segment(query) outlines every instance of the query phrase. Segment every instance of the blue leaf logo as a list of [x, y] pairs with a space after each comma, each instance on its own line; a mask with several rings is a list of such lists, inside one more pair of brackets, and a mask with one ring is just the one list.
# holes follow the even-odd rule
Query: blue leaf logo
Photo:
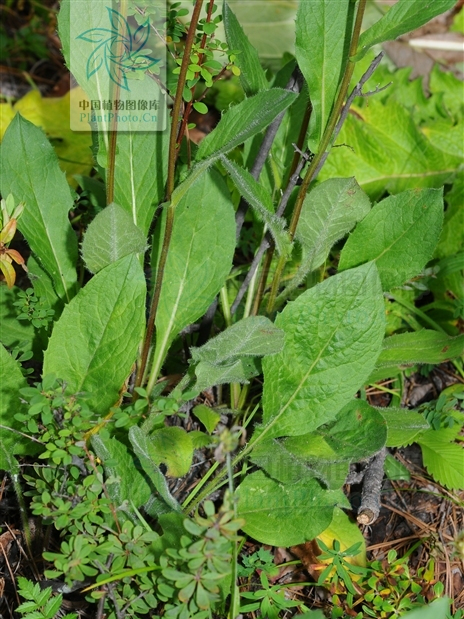
[[110, 28], [93, 28], [82, 33], [75, 38], [96, 45], [87, 60], [86, 73], [88, 80], [104, 66], [111, 80], [121, 88], [125, 90], [130, 91], [127, 75], [134, 72], [145, 72], [160, 61], [143, 52], [149, 36], [149, 18], [144, 24], [140, 25], [133, 35], [127, 21], [119, 12], [107, 6]]

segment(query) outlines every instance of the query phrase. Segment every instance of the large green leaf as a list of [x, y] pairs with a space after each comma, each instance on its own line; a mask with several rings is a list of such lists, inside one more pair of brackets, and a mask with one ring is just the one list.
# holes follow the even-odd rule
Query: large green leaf
[[349, 48], [352, 26], [352, 19], [355, 6], [353, 2], [341, 2], [330, 0], [300, 1], [296, 19], [296, 37], [295, 54], [300, 68], [308, 84], [313, 109], [310, 124], [310, 148], [316, 153], [329, 118], [342, 76], [346, 60], [346, 53]]
[[241, 356], [262, 356], [279, 353], [282, 349], [284, 344], [284, 332], [279, 329], [267, 318], [263, 316], [250, 316], [239, 321], [212, 339], [200, 348], [191, 347], [191, 354], [193, 362], [206, 361], [216, 365]]
[[[20, 400], [19, 389], [27, 386], [26, 380], [23, 376], [18, 362], [14, 360], [4, 347], [0, 343], [0, 426], [0, 442], [3, 448], [12, 454], [23, 454], [28, 453], [28, 447], [32, 444], [30, 440], [13, 430], [19, 431], [21, 425], [13, 417], [22, 407]], [[10, 467], [5, 466], [5, 457], [0, 451], [0, 468], [6, 470]]]
[[164, 190], [167, 174], [167, 152], [169, 141], [169, 129], [164, 131], [154, 132], [121, 132], [117, 139], [117, 147], [114, 195], [114, 201], [127, 211], [136, 225], [147, 235], [157, 207], [164, 198]]
[[349, 115], [343, 126], [336, 143], [338, 147], [332, 150], [319, 176], [320, 181], [335, 177], [344, 177], [355, 176], [358, 182], [372, 199], [378, 199], [387, 191], [394, 194], [410, 188], [439, 187], [453, 178], [456, 170], [463, 161], [463, 157], [454, 156], [436, 148], [417, 127], [409, 111], [394, 100], [388, 101], [385, 105], [374, 98], [369, 101], [369, 106], [361, 108], [354, 107], [355, 115]]
[[172, 511], [180, 511], [180, 506], [170, 493], [166, 479], [160, 470], [156, 462], [158, 455], [154, 446], [149, 437], [137, 426], [132, 426], [129, 431], [129, 438], [135, 453], [138, 457], [142, 468], [151, 481], [158, 496], [153, 497], [151, 505], [146, 507], [146, 510], [153, 515], [160, 516], [158, 515]]
[[235, 63], [241, 69], [240, 79], [243, 89], [248, 96], [255, 94], [269, 87], [264, 70], [261, 66], [256, 49], [251, 45], [238, 20], [226, 1], [223, 2], [223, 20], [227, 41], [230, 49], [235, 50], [240, 50]]
[[317, 185], [305, 198], [297, 229], [297, 239], [301, 243], [303, 251], [303, 257], [297, 273], [285, 290], [286, 295], [300, 285], [308, 272], [312, 271], [325, 262], [333, 245], [350, 231], [369, 211], [371, 206], [369, 198], [362, 190], [354, 178], [340, 179], [333, 178]]
[[443, 209], [442, 190], [425, 189], [407, 191], [395, 196], [390, 196], [374, 206], [370, 212], [350, 236], [341, 253], [339, 269], [344, 270], [369, 261], [376, 261], [384, 291], [399, 286], [420, 272], [432, 256], [440, 235], [443, 219]]
[[399, 0], [396, 4], [391, 7], [385, 15], [362, 34], [359, 41], [357, 53], [354, 58], [359, 61], [373, 45], [395, 39], [401, 35], [416, 29], [420, 27], [438, 15], [452, 8], [455, 4], [455, 0]]
[[369, 199], [354, 178], [333, 178], [318, 185], [306, 196], [298, 224], [297, 237], [303, 247], [306, 262], [309, 270], [313, 270], [320, 266], [328, 257], [331, 247], [351, 230], [357, 222], [361, 220], [369, 213], [371, 206]]
[[[183, 328], [203, 315], [222, 286], [230, 270], [235, 246], [235, 223], [233, 207], [224, 182], [215, 171], [206, 172], [193, 184], [180, 201], [176, 209], [170, 249], [166, 265], [156, 321], [156, 330], [157, 334], [155, 356], [155, 363], [160, 363], [173, 339]], [[160, 230], [164, 229], [165, 213], [163, 213], [162, 225]]]
[[305, 292], [297, 299], [289, 304], [276, 319], [275, 324], [285, 332], [285, 346], [282, 352], [264, 359], [263, 426], [261, 431], [269, 437], [305, 434], [335, 418], [338, 412], [361, 386], [372, 370], [381, 349], [384, 327], [384, 310], [380, 282], [375, 264], [369, 264], [330, 278]]
[[221, 162], [226, 169], [241, 195], [248, 203], [259, 220], [265, 223], [275, 242], [276, 248], [279, 254], [286, 253], [289, 251], [290, 247], [288, 236], [285, 230], [285, 221], [274, 214], [274, 209], [271, 196], [265, 188], [253, 178], [249, 172], [232, 161], [225, 157], [221, 157]]
[[421, 331], [398, 334], [389, 337], [384, 340], [382, 350], [376, 364], [379, 368], [397, 365], [430, 364], [439, 364], [458, 357], [464, 353], [464, 334], [454, 337], [432, 330], [425, 329]]
[[289, 486], [269, 478], [260, 470], [246, 477], [237, 490], [239, 498], [238, 507], [238, 516], [245, 519], [246, 523], [243, 529], [248, 535], [261, 542], [267, 544], [286, 547], [302, 543], [315, 537], [327, 528], [332, 520], [334, 507], [348, 507], [348, 503], [341, 490], [325, 491], [315, 479], [305, 479]]
[[288, 108], [298, 97], [297, 93], [278, 88], [274, 88], [259, 93], [254, 96], [244, 100], [224, 113], [216, 128], [207, 136], [203, 139], [198, 150], [197, 159], [203, 159], [218, 156], [226, 153], [263, 130], [275, 119], [278, 114]]
[[134, 457], [130, 453], [127, 446], [113, 437], [103, 437], [98, 433], [91, 438], [92, 447], [102, 463], [107, 477], [106, 486], [109, 495], [115, 505], [132, 515], [133, 511], [132, 507], [139, 508], [147, 502], [152, 494], [152, 489], [145, 476], [135, 464]]
[[76, 292], [77, 275], [76, 270], [77, 254], [77, 240], [68, 218], [68, 213], [74, 204], [64, 173], [60, 170], [54, 150], [47, 140], [42, 130], [23, 118], [18, 114], [13, 120], [7, 130], [1, 146], [0, 162], [1, 178], [1, 191], [3, 195], [13, 194], [17, 202], [22, 201], [27, 205], [17, 224], [43, 268], [52, 280], [56, 292], [60, 299], [68, 302]]
[[403, 615], [403, 619], [446, 619], [449, 617], [450, 603], [450, 598], [440, 598], [429, 604], [416, 609]]
[[125, 256], [134, 253], [142, 253], [146, 248], [146, 236], [134, 222], [131, 216], [122, 207], [113, 203], [101, 211], [90, 224], [86, 232], [82, 246], [82, 255], [88, 269], [94, 273]]
[[70, 392], [84, 391], [90, 394], [88, 405], [98, 413], [105, 414], [118, 399], [118, 394], [130, 372], [141, 340], [144, 324], [146, 285], [142, 268], [136, 256], [132, 255], [123, 258], [107, 267], [94, 276], [65, 309], [60, 319], [55, 326], [44, 359], [44, 375], [52, 373], [65, 381]]

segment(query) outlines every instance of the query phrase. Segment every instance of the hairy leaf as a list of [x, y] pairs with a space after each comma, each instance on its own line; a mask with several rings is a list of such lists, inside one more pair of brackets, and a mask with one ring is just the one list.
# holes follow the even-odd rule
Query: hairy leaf
[[278, 114], [288, 108], [296, 99], [298, 95], [283, 89], [274, 88], [259, 93], [234, 106], [224, 113], [216, 128], [202, 140], [197, 155], [197, 159], [203, 159], [227, 153], [264, 129], [275, 119]]
[[194, 388], [198, 393], [216, 385], [232, 383], [248, 384], [250, 378], [257, 376], [261, 373], [261, 369], [260, 365], [254, 357], [248, 358], [240, 358], [223, 362], [219, 364], [201, 360], [195, 368], [196, 382]]
[[96, 273], [110, 264], [131, 253], [142, 253], [146, 248], [146, 237], [140, 228], [136, 226], [131, 216], [119, 205], [113, 203], [101, 211], [90, 224], [86, 232], [82, 246], [82, 254], [87, 267], [92, 273]]
[[42, 130], [25, 120], [18, 114], [13, 120], [8, 128], [1, 146], [0, 162], [1, 178], [1, 192], [5, 196], [12, 192], [16, 202], [25, 202], [25, 209], [18, 223], [18, 227], [26, 239], [42, 267], [51, 279], [55, 290], [59, 298], [66, 302], [75, 295], [77, 284], [76, 264], [77, 260], [77, 240], [68, 218], [68, 213], [74, 204], [65, 178], [59, 167], [56, 155]]
[[132, 505], [139, 508], [147, 502], [152, 494], [152, 490], [145, 476], [135, 464], [134, 458], [129, 452], [127, 446], [113, 437], [103, 437], [99, 434], [95, 434], [91, 439], [92, 447], [98, 457], [102, 462], [107, 478], [106, 487], [113, 503], [129, 513], [133, 514]]
[[245, 519], [246, 524], [242, 529], [254, 539], [266, 544], [286, 547], [299, 544], [314, 538], [328, 527], [332, 519], [334, 506], [347, 507], [348, 503], [343, 493], [339, 490], [328, 491], [323, 489], [315, 479], [306, 479], [291, 485], [286, 485], [270, 479], [260, 470], [246, 477], [237, 490], [239, 498], [238, 507], [238, 517]]
[[129, 431], [129, 439], [135, 452], [139, 459], [143, 469], [153, 484], [154, 488], [159, 496], [151, 505], [153, 515], [159, 516], [161, 514], [171, 511], [180, 511], [180, 506], [170, 493], [166, 479], [159, 469], [156, 463], [157, 456], [155, 448], [148, 436], [144, 434], [138, 426], [132, 426]]
[[443, 211], [442, 190], [426, 189], [406, 191], [395, 196], [390, 196], [374, 206], [370, 212], [350, 236], [341, 253], [339, 269], [344, 270], [369, 261], [376, 261], [384, 291], [401, 285], [410, 278], [420, 273], [432, 256], [440, 235], [443, 219]]
[[60, 319], [55, 325], [44, 359], [44, 375], [52, 373], [65, 381], [70, 393], [84, 391], [90, 394], [88, 405], [98, 413], [105, 414], [117, 402], [119, 393], [132, 368], [141, 339], [144, 325], [146, 283], [138, 258], [132, 255], [123, 258], [107, 267], [94, 276], [65, 309]]
[[305, 434], [335, 418], [338, 412], [356, 392], [372, 370], [381, 348], [384, 326], [383, 300], [377, 271], [373, 263], [330, 278], [306, 292], [289, 304], [276, 319], [275, 324], [285, 332], [285, 346], [282, 353], [264, 358], [263, 427], [261, 431], [269, 437]]
[[400, 408], [388, 407], [390, 408], [378, 408], [379, 413], [383, 416], [387, 424], [387, 440], [386, 445], [389, 447], [400, 447], [409, 445], [417, 440], [426, 430], [431, 428], [425, 417], [416, 411]]
[[349, 47], [352, 30], [354, 3], [350, 2], [335, 2], [331, 0], [300, 1], [296, 19], [296, 39], [295, 54], [300, 68], [308, 85], [313, 109], [310, 124], [310, 148], [316, 153], [329, 118], [343, 73], [346, 60], [346, 53]]
[[266, 90], [269, 86], [265, 73], [260, 63], [257, 51], [250, 43], [234, 13], [231, 9], [226, 1], [223, 2], [223, 20], [226, 37], [230, 49], [235, 50], [240, 50], [235, 63], [241, 69], [240, 80], [243, 88], [247, 96], [251, 96], [263, 90]]
[[284, 334], [282, 330], [277, 328], [269, 319], [263, 316], [250, 316], [237, 322], [199, 348], [191, 347], [191, 354], [193, 362], [206, 361], [215, 365], [241, 356], [262, 356], [279, 353], [282, 349], [284, 344]]
[[379, 367], [389, 367], [395, 365], [412, 365], [417, 363], [428, 364], [439, 364], [458, 357], [462, 355], [464, 351], [464, 334], [454, 337], [435, 331], [425, 329], [421, 331], [398, 334], [389, 337], [384, 340], [382, 350], [376, 365]]
[[220, 157], [221, 162], [226, 169], [243, 198], [248, 202], [258, 219], [265, 223], [275, 242], [276, 248], [279, 254], [288, 253], [290, 247], [290, 243], [285, 228], [285, 222], [283, 218], [277, 217], [274, 213], [274, 209], [271, 197], [265, 188], [253, 178], [249, 172], [225, 157]]
[[436, 16], [452, 8], [455, 4], [454, 0], [399, 0], [396, 4], [391, 7], [383, 17], [364, 32], [360, 36], [357, 53], [353, 59], [360, 60], [372, 46], [385, 41], [393, 40], [406, 33], [416, 29], [425, 24]]

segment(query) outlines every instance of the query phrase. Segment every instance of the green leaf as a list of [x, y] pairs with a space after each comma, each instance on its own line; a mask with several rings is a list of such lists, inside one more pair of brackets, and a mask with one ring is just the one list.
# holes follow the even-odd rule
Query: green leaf
[[371, 204], [369, 199], [354, 178], [336, 178], [328, 180], [318, 185], [306, 196], [298, 224], [297, 237], [303, 247], [304, 253], [304, 260], [307, 264], [306, 272], [314, 270], [325, 262], [333, 245], [350, 231], [358, 221], [362, 220], [370, 212]]
[[[141, 429], [136, 426], [132, 426], [129, 430], [129, 439], [136, 454], [140, 460], [141, 466], [153, 484], [157, 492], [161, 498], [153, 503], [154, 510], [157, 515], [171, 511], [180, 511], [180, 506], [170, 493], [168, 487], [166, 480], [156, 463], [157, 455], [155, 448], [149, 437], [143, 433]], [[147, 511], [151, 508], [147, 505], [146, 509]]]
[[103, 437], [99, 434], [94, 434], [91, 439], [92, 447], [104, 466], [106, 479], [111, 478], [111, 483], [106, 482], [106, 488], [113, 503], [125, 511], [132, 513], [131, 504], [139, 508], [147, 502], [152, 494], [152, 490], [144, 475], [135, 464], [134, 457], [130, 454], [126, 445], [112, 437]]
[[427, 605], [421, 606], [421, 607], [402, 615], [402, 619], [445, 619], [449, 618], [450, 602], [449, 598], [441, 598]]
[[240, 77], [240, 81], [247, 96], [251, 96], [269, 88], [265, 73], [260, 63], [257, 51], [250, 43], [238, 20], [226, 1], [223, 2], [223, 20], [227, 42], [230, 49], [242, 51], [237, 57], [235, 63], [241, 70]]
[[1, 190], [3, 195], [13, 194], [16, 202], [23, 201], [27, 206], [18, 222], [18, 226], [43, 268], [52, 280], [55, 290], [60, 299], [68, 301], [75, 295], [77, 284], [76, 264], [77, 260], [77, 240], [68, 218], [68, 213], [73, 205], [70, 190], [63, 173], [60, 169], [53, 149], [42, 130], [25, 120], [18, 114], [13, 120], [6, 131], [1, 147], [0, 161], [2, 182]]
[[268, 478], [261, 470], [247, 476], [237, 489], [238, 499], [238, 517], [246, 520], [243, 531], [258, 541], [269, 545], [286, 547], [299, 544], [314, 538], [328, 527], [332, 519], [334, 506], [347, 507], [347, 501], [341, 490], [325, 491], [316, 480], [307, 479], [288, 486]]
[[385, 461], [384, 466], [385, 473], [388, 479], [393, 480], [401, 480], [410, 481], [411, 475], [409, 471], [406, 467], [390, 454], [387, 454]]
[[192, 409], [193, 415], [202, 423], [208, 432], [208, 433], [212, 434], [214, 431], [221, 418], [220, 414], [206, 405], [201, 404], [196, 406]]
[[52, 373], [66, 382], [70, 394], [85, 391], [90, 394], [88, 405], [100, 414], [105, 415], [118, 399], [118, 394], [130, 372], [136, 357], [144, 326], [146, 283], [138, 258], [132, 255], [123, 258], [107, 267], [94, 276], [65, 309], [60, 319], [55, 325], [44, 359], [44, 375]]
[[262, 372], [259, 364], [255, 358], [241, 358], [219, 364], [202, 361], [195, 367], [196, 382], [194, 386], [194, 390], [199, 393], [213, 386], [230, 383], [248, 384], [250, 378], [257, 376]]
[[193, 362], [206, 361], [213, 364], [218, 364], [243, 356], [264, 356], [278, 353], [282, 350], [284, 343], [284, 332], [276, 327], [269, 319], [263, 316], [250, 316], [237, 322], [199, 348], [192, 347], [190, 350]]
[[276, 117], [281, 112], [288, 108], [296, 99], [298, 94], [281, 89], [274, 88], [259, 93], [237, 104], [224, 113], [216, 128], [202, 140], [197, 155], [198, 160], [225, 154], [248, 139], [259, 133], [269, 125]]
[[421, 435], [417, 441], [421, 448], [424, 465], [433, 478], [449, 489], [460, 490], [464, 490], [464, 450], [462, 445], [447, 440], [446, 428], [438, 431], [430, 430]]
[[425, 431], [430, 429], [430, 425], [422, 414], [412, 410], [390, 407], [388, 408], [378, 408], [379, 413], [383, 416], [387, 424], [387, 440], [386, 445], [389, 447], [400, 447], [410, 445], [418, 439]]
[[342, 76], [350, 41], [354, 3], [350, 2], [335, 2], [331, 0], [313, 0], [300, 2], [296, 18], [296, 34], [295, 55], [302, 73], [308, 85], [313, 109], [310, 125], [310, 149], [316, 153], [329, 118]]
[[354, 57], [356, 61], [360, 60], [372, 46], [386, 41], [393, 40], [406, 33], [416, 29], [425, 24], [436, 16], [452, 8], [455, 4], [454, 0], [411, 0], [399, 0], [395, 5], [391, 7], [383, 17], [360, 35], [357, 53]]
[[282, 440], [276, 439], [267, 439], [259, 443], [253, 450], [251, 457], [252, 462], [265, 470], [267, 474], [275, 480], [284, 484], [294, 484], [303, 480], [317, 478], [329, 489], [338, 489], [343, 485], [347, 476], [349, 460], [339, 456], [327, 443], [322, 437], [313, 435], [305, 435]]
[[96, 273], [103, 268], [125, 256], [134, 253], [143, 253], [146, 248], [146, 238], [142, 230], [135, 225], [131, 216], [122, 207], [113, 203], [98, 213], [87, 229], [82, 245], [82, 255], [87, 267], [92, 273]]
[[294, 53], [295, 19], [298, 4], [297, 0], [258, 0], [249, 1], [239, 0], [229, 0], [229, 4], [234, 11], [237, 18], [254, 47], [258, 50], [259, 56], [267, 66], [279, 68], [282, 62], [282, 57], [285, 52]]
[[382, 351], [377, 361], [377, 367], [387, 367], [395, 365], [412, 365], [417, 363], [428, 364], [439, 364], [458, 357], [464, 353], [464, 334], [454, 337], [431, 330], [424, 329], [422, 331], [399, 334], [386, 338], [383, 343]]
[[115, 171], [114, 201], [127, 211], [136, 225], [141, 229], [145, 236], [148, 234], [156, 209], [164, 198], [164, 190], [167, 174], [167, 170], [169, 135], [169, 125], [164, 131], [150, 132], [122, 132], [118, 134], [117, 143], [118, 152], [116, 156]]
[[271, 197], [265, 188], [253, 178], [249, 172], [225, 157], [221, 157], [220, 161], [226, 169], [241, 195], [248, 203], [259, 220], [265, 223], [275, 242], [277, 250], [279, 254], [287, 254], [290, 248], [290, 244], [287, 233], [285, 229], [285, 222], [283, 218], [277, 217], [274, 213], [274, 208]]
[[410, 111], [392, 99], [385, 104], [372, 97], [367, 107], [352, 107], [355, 115], [350, 114], [345, 122], [336, 142], [338, 148], [333, 148], [319, 176], [320, 181], [335, 177], [355, 176], [360, 185], [372, 199], [378, 199], [387, 191], [392, 194], [413, 188], [440, 187], [452, 179], [464, 158], [450, 155], [434, 147], [416, 125]]
[[31, 254], [27, 262], [29, 277], [35, 292], [36, 296], [40, 298], [45, 302], [50, 305], [51, 308], [55, 310], [55, 319], [58, 318], [62, 310], [62, 306], [56, 293], [51, 279], [45, 270], [41, 266], [33, 254]]
[[20, 398], [19, 389], [26, 387], [27, 383], [21, 372], [19, 363], [13, 359], [4, 347], [0, 344], [0, 376], [2, 377], [0, 383], [0, 425], [5, 427], [0, 428], [0, 469], [5, 470], [10, 470], [9, 459], [9, 454], [24, 454], [30, 452], [27, 447], [31, 446], [31, 441], [18, 433], [8, 429], [18, 430], [22, 428], [20, 423], [14, 419], [14, 415], [24, 408], [20, 403]]
[[11, 348], [25, 341], [31, 342], [34, 338], [35, 332], [34, 328], [30, 322], [25, 320], [17, 320], [19, 309], [12, 304], [18, 300], [18, 293], [22, 290], [15, 285], [11, 290], [4, 285], [0, 287], [0, 342], [5, 346]]
[[[380, 412], [363, 400], [355, 399], [350, 402], [339, 412], [335, 421], [318, 429], [317, 434], [323, 437], [327, 444], [332, 448], [339, 458], [348, 458], [354, 462], [372, 456], [385, 445], [387, 438], [387, 426], [383, 417]], [[288, 439], [288, 444], [295, 439]]]
[[436, 246], [434, 257], [441, 258], [455, 254], [464, 248], [464, 210], [462, 207], [462, 195], [464, 195], [464, 170], [460, 170], [457, 175], [451, 191], [447, 193], [445, 197], [448, 207], [445, 213], [443, 229], [437, 247]]
[[[233, 207], [223, 180], [215, 171], [203, 173], [180, 200], [176, 210], [170, 248], [165, 269], [156, 322], [157, 337], [155, 355], [155, 363], [161, 363], [172, 340], [183, 328], [203, 315], [221, 288], [230, 270], [235, 246], [235, 224]], [[163, 213], [162, 227], [157, 231], [164, 230], [165, 220], [165, 213]], [[155, 241], [154, 246], [159, 247]]]
[[284, 330], [286, 336], [285, 347], [281, 353], [265, 358], [263, 362], [264, 377], [263, 408], [264, 433], [269, 437], [306, 434], [332, 419], [362, 385], [372, 370], [381, 348], [384, 326], [384, 309], [379, 277], [375, 265], [370, 264], [330, 278], [305, 292], [297, 299], [289, 304], [276, 319], [275, 325]]
[[369, 261], [376, 261], [384, 291], [403, 284], [403, 283], [420, 272], [432, 256], [440, 235], [443, 219], [442, 190], [426, 189], [406, 191], [395, 196], [390, 196], [374, 206], [370, 212], [349, 237], [341, 253], [339, 267], [342, 271]]
[[182, 428], [173, 426], [159, 429], [151, 434], [150, 439], [153, 445], [156, 456], [155, 464], [165, 463], [167, 467], [167, 475], [175, 477], [181, 477], [188, 473], [192, 462], [194, 447], [189, 434]]

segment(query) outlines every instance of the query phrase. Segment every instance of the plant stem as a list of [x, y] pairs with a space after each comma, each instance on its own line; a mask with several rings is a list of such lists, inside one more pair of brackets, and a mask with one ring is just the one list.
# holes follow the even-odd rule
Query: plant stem
[[[318, 153], [315, 156], [308, 169], [298, 194], [289, 228], [289, 233], [290, 241], [293, 241], [301, 212], [302, 206], [310, 185], [329, 146], [340, 115], [342, 111], [344, 101], [346, 96], [356, 63], [350, 59], [356, 53], [358, 45], [362, 22], [367, 0], [359, 0], [359, 4], [354, 27], [349, 53], [350, 58], [348, 60], [338, 95], [320, 144]], [[272, 285], [267, 308], [268, 313], [272, 312], [280, 283], [282, 273], [286, 263], [286, 256], [281, 256], [277, 266]]]
[[167, 188], [167, 193], [166, 197], [169, 201], [174, 188], [174, 182], [175, 166], [177, 154], [177, 143], [179, 118], [187, 72], [190, 61], [190, 56], [193, 45], [196, 30], [201, 10], [203, 4], [203, 0], [196, 0], [189, 28], [187, 33], [178, 83], [172, 112], [169, 150], [168, 161]]
[[[117, 140], [117, 133], [118, 115], [113, 113], [110, 125], [108, 151], [108, 165], [106, 177], [106, 189], [107, 205], [111, 204], [114, 200], [115, 165]], [[115, 100], [119, 99], [120, 88], [119, 81], [116, 83], [111, 82], [111, 98]], [[116, 55], [119, 59], [122, 55], [123, 47], [123, 40], [122, 36], [119, 36]], [[121, 14], [125, 20], [127, 14], [127, 0], [121, 0], [120, 9]], [[117, 72], [119, 77], [121, 73], [121, 69], [118, 64]]]
[[[202, 5], [204, 0], [196, 0], [185, 44], [178, 84], [172, 113], [169, 152], [166, 199], [170, 202], [172, 193], [174, 189], [174, 180], [177, 144], [177, 130], [181, 105], [191, 51]], [[136, 377], [135, 386], [140, 386], [142, 382], [154, 333], [156, 316], [170, 243], [173, 229], [175, 209], [175, 205], [170, 203], [167, 209], [166, 224], [160, 257], [147, 326], [140, 362]], [[152, 385], [156, 382], [155, 369], [157, 374], [158, 368], [154, 368], [150, 374], [149, 384]]]

